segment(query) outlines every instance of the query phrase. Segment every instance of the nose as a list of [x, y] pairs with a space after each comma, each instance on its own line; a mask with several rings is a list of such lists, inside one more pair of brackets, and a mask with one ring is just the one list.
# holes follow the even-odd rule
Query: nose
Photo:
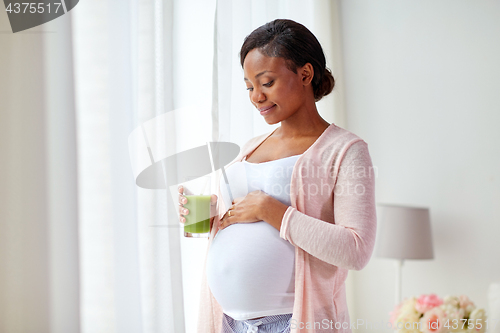
[[266, 99], [266, 97], [262, 90], [258, 88], [254, 88], [252, 92], [251, 90], [251, 94], [250, 98], [253, 104], [256, 105], [265, 101]]

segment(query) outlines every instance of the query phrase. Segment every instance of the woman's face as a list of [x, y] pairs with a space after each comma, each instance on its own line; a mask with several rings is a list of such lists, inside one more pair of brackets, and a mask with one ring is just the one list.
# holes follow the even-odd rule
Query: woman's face
[[[249, 92], [249, 96], [251, 101], [265, 119], [268, 124], [275, 124], [292, 116], [306, 104], [308, 90], [312, 90], [310, 83], [313, 74], [311, 65], [307, 64], [303, 67], [297, 69], [297, 73], [293, 72], [286, 67], [286, 63], [284, 58], [276, 57], [270, 57], [263, 55], [257, 48], [249, 52], [245, 58], [243, 66], [244, 72], [244, 80]], [[307, 78], [311, 75], [311, 79]]]

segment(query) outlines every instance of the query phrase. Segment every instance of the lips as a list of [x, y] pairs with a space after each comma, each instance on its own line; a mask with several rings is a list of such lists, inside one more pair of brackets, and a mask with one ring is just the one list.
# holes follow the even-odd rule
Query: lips
[[264, 107], [257, 109], [259, 110], [261, 115], [267, 114], [268, 113], [273, 110], [276, 105], [276, 104], [273, 105]]

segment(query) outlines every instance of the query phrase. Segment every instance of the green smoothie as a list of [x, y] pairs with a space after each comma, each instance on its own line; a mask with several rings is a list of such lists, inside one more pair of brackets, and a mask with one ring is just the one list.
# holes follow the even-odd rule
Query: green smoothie
[[184, 231], [188, 233], [208, 233], [210, 230], [210, 211], [211, 195], [184, 195], [187, 199], [187, 203], [182, 206], [189, 210], [189, 214], [185, 216], [186, 221], [184, 227]]

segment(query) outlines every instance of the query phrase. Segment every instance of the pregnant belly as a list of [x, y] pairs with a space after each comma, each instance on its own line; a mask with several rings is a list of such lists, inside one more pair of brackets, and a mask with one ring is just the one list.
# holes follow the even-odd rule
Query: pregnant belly
[[212, 293], [227, 314], [250, 314], [267, 313], [281, 309], [290, 310], [293, 306], [295, 249], [289, 242], [280, 238], [277, 230], [265, 222], [234, 224], [218, 232], [210, 247], [207, 260], [207, 280]]

